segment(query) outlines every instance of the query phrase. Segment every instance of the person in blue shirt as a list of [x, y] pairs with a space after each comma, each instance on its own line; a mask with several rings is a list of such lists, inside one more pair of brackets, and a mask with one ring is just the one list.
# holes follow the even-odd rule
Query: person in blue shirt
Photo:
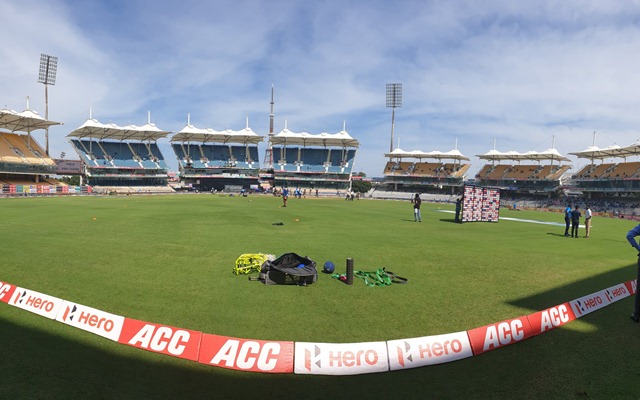
[[[640, 245], [635, 238], [640, 235], [640, 223], [634, 228], [627, 233], [626, 238], [633, 248], [634, 247], [638, 252], [638, 272], [636, 282], [636, 288], [640, 282]], [[640, 322], [640, 294], [638, 294], [636, 289], [636, 293], [635, 302], [634, 313], [629, 317], [636, 323]]]
[[456, 200], [455, 213], [455, 221], [456, 223], [460, 223], [461, 222], [460, 215], [462, 208], [462, 204], [463, 200], [462, 197], [460, 197]]
[[567, 205], [567, 206], [564, 211], [564, 217], [566, 228], [565, 226], [565, 231], [564, 236], [567, 237], [569, 236], [569, 232], [571, 219], [571, 211], [572, 213], [571, 205]]
[[282, 207], [286, 207], [287, 206], [288, 194], [289, 192], [287, 187], [283, 187], [282, 189], [282, 193], [283, 205]]
[[576, 204], [573, 211], [571, 211], [571, 237], [578, 238], [579, 223], [581, 216], [581, 211], [580, 213], [579, 208]]

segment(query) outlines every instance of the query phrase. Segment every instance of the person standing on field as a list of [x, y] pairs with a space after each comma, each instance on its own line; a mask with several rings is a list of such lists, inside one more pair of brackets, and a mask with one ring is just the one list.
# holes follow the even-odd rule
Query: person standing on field
[[462, 197], [460, 197], [456, 200], [455, 211], [455, 221], [456, 223], [460, 223], [461, 222], [460, 215], [462, 209], [462, 205], [463, 201]]
[[421, 222], [421, 217], [420, 208], [422, 200], [421, 200], [420, 196], [417, 192], [412, 202], [413, 203], [414, 213], [414, 222]]
[[585, 215], [585, 238], [589, 238], [591, 225], [592, 212], [589, 205], [586, 206]]
[[581, 213], [578, 206], [576, 204], [573, 211], [571, 211], [571, 237], [578, 238], [579, 220], [580, 222]]
[[571, 205], [567, 205], [567, 206], [564, 211], [565, 229], [564, 237], [568, 237], [569, 236], [569, 232], [571, 219]]
[[[638, 252], [638, 257], [637, 264], [638, 266], [637, 271], [636, 288], [638, 288], [638, 284], [640, 284], [640, 244], [636, 241], [635, 237], [640, 236], [640, 224], [639, 224], [627, 233], [626, 238], [633, 248], [634, 247]], [[640, 294], [636, 293], [634, 307], [634, 311], [630, 318], [636, 323], [640, 322]]]

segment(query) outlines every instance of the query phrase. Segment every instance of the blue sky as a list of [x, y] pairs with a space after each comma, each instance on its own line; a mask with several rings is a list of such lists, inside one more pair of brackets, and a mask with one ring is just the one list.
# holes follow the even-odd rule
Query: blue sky
[[[496, 147], [499, 151], [544, 151], [553, 145], [564, 155], [592, 146], [594, 135], [596, 146], [629, 145], [640, 139], [640, 1], [632, 1], [444, 1], [252, 1], [238, 0], [128, 1], [0, 0], [0, 25], [4, 34], [0, 55], [0, 107], [23, 111], [29, 95], [31, 108], [44, 115], [44, 85], [37, 83], [40, 53], [59, 57], [56, 85], [49, 87], [49, 118], [65, 124], [50, 129], [50, 153], [56, 158], [64, 151], [68, 158], [77, 158], [64, 136], [87, 120], [90, 108], [100, 122], [143, 125], [150, 110], [152, 122], [165, 131], [180, 131], [191, 113], [191, 123], [199, 128], [242, 129], [248, 116], [250, 125], [260, 136], [268, 134], [271, 85], [275, 86], [275, 132], [284, 128], [313, 133], [338, 132], [346, 120], [347, 131], [361, 142], [354, 170], [381, 177], [390, 143], [391, 110], [385, 107], [385, 83], [403, 83], [403, 106], [396, 110], [395, 136], [403, 150], [448, 151], [456, 147], [471, 160], [473, 174], [485, 163], [474, 156]], [[588, 162], [570, 155], [575, 171]], [[162, 147], [167, 158], [175, 156], [167, 147]], [[44, 145], [44, 133], [33, 134]]]

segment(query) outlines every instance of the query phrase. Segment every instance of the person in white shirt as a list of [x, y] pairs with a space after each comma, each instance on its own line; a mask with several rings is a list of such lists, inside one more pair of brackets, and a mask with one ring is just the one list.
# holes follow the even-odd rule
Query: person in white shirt
[[592, 212], [589, 205], [586, 206], [585, 217], [585, 229], [586, 233], [585, 234], [585, 238], [589, 238], [591, 225]]

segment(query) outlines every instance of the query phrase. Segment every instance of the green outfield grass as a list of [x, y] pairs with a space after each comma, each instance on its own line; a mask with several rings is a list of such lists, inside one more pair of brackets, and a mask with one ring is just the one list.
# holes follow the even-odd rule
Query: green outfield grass
[[[452, 205], [423, 203], [423, 223], [414, 223], [410, 202], [364, 200], [348, 202], [341, 199], [291, 199], [284, 209], [279, 198], [268, 196], [232, 197], [212, 195], [0, 199], [1, 243], [0, 280], [126, 317], [216, 334], [255, 339], [345, 343], [406, 338], [456, 332], [535, 312], [635, 278], [636, 255], [623, 236], [636, 222], [595, 216], [590, 239], [563, 238], [564, 226], [505, 220], [495, 223], [453, 223]], [[457, 362], [396, 372], [343, 377], [260, 374], [225, 370], [125, 346], [0, 302], [0, 398], [225, 398], [332, 399], [491, 398], [640, 399], [640, 364], [635, 354], [640, 344], [640, 326], [628, 320], [634, 301], [630, 297], [555, 330], [514, 345]], [[306, 287], [268, 286], [231, 273], [236, 258], [242, 253], [275, 253], [295, 252], [317, 261], [319, 269], [329, 259], [344, 273], [346, 257], [354, 258], [356, 270], [373, 270], [383, 267], [409, 279], [409, 284], [370, 288], [358, 280], [350, 287], [321, 273], [317, 283]], [[501, 210], [501, 217], [563, 223], [560, 213]]]

